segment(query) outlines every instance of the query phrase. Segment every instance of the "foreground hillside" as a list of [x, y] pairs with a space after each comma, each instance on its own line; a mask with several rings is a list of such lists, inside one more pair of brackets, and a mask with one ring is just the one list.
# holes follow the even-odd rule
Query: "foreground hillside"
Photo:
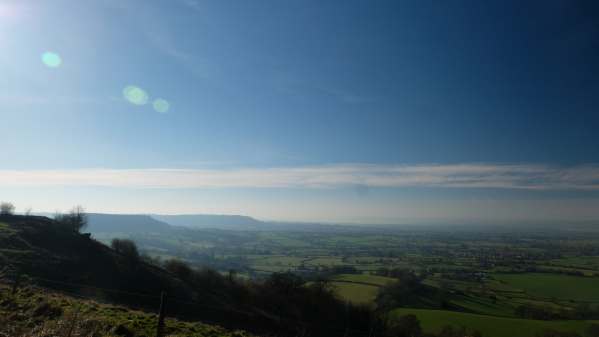
[[[114, 244], [113, 249], [95, 240], [86, 234], [82, 234], [60, 222], [45, 217], [0, 215], [0, 277], [9, 282], [20, 281], [19, 287], [33, 285], [89, 299], [94, 299], [146, 312], [157, 312], [163, 293], [167, 295], [167, 316], [184, 320], [215, 323], [230, 329], [241, 329], [257, 334], [275, 334], [281, 336], [293, 336], [310, 332], [310, 336], [327, 336], [340, 332], [346, 336], [361, 335], [375, 328], [375, 320], [370, 309], [351, 305], [339, 299], [328, 289], [318, 282], [308, 286], [303, 279], [291, 274], [275, 274], [258, 281], [249, 281], [235, 277], [233, 272], [226, 276], [207, 268], [194, 268], [179, 260], [168, 260], [160, 262], [139, 255], [136, 250], [123, 250]], [[29, 320], [36, 318], [30, 313]], [[136, 245], [129, 241], [132, 248]]]
[[[88, 336], [100, 337], [125, 336], [155, 336], [157, 321], [157, 315], [152, 313], [129, 309], [125, 307], [100, 303], [95, 301], [79, 299], [60, 293], [30, 286], [20, 289], [13, 295], [9, 286], [0, 283], [0, 336], [4, 337], [61, 336], [69, 335], [73, 337]], [[164, 336], [229, 337], [237, 337], [250, 336], [247, 332], [228, 330], [216, 325], [188, 322], [167, 318], [165, 322]]]
[[139, 261], [133, 261], [85, 235], [61, 226], [47, 217], [1, 216], [0, 221], [0, 267], [4, 266], [13, 273], [22, 273], [36, 278], [88, 285], [96, 287], [156, 294], [166, 291], [175, 296], [184, 297], [191, 296], [192, 291], [185, 283], [163, 270]]

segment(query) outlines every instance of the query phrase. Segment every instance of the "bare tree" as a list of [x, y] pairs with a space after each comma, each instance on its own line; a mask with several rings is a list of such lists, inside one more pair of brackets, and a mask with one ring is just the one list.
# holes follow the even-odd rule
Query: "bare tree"
[[15, 207], [12, 203], [8, 202], [4, 202], [0, 203], [0, 215], [10, 215], [14, 214]]
[[136, 244], [132, 240], [126, 239], [122, 239], [114, 238], [111, 242], [111, 247], [116, 251], [124, 256], [131, 262], [137, 262], [140, 258], [140, 256]]
[[55, 216], [55, 220], [62, 224], [71, 228], [76, 231], [80, 232], [82, 230], [87, 226], [88, 222], [88, 218], [86, 213], [83, 207], [77, 204], [68, 214], [58, 214]]

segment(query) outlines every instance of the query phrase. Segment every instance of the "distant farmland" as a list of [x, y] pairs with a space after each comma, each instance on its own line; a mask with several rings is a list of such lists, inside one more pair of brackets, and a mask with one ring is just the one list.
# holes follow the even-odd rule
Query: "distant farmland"
[[374, 275], [360, 274], [341, 274], [343, 275], [338, 275], [331, 280], [337, 294], [342, 298], [353, 303], [360, 304], [367, 304], [374, 303], [380, 287], [391, 282], [395, 282], [396, 280], [392, 278]]
[[547, 329], [551, 329], [561, 331], [575, 331], [583, 335], [586, 328], [592, 323], [599, 323], [599, 321], [546, 321], [499, 317], [438, 310], [420, 309], [400, 308], [392, 311], [392, 315], [395, 317], [408, 314], [413, 314], [417, 316], [420, 321], [423, 328], [426, 332], [437, 332], [441, 330], [444, 325], [451, 325], [458, 327], [465, 326], [472, 330], [478, 330], [486, 337], [535, 337], [537, 333]]
[[581, 301], [588, 301], [599, 302], [599, 284], [597, 278], [541, 273], [522, 273], [520, 274], [495, 274], [494, 278], [504, 282], [513, 287], [521, 289], [533, 296]]

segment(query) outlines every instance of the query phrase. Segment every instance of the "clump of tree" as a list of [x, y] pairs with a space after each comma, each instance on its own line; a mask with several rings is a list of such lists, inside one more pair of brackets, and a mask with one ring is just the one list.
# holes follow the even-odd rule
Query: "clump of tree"
[[558, 312], [554, 310], [548, 306], [540, 306], [529, 304], [524, 304], [517, 306], [514, 312], [516, 316], [527, 319], [546, 320], [559, 320], [573, 318], [571, 313], [567, 312]]
[[186, 281], [191, 281], [194, 276], [195, 272], [187, 263], [178, 259], [169, 259], [164, 262], [163, 266], [166, 270], [170, 272], [179, 278]]
[[376, 300], [377, 307], [384, 310], [388, 310], [407, 305], [413, 305], [418, 302], [420, 297], [430, 288], [422, 284], [422, 279], [411, 270], [403, 270], [397, 269], [394, 273], [399, 280], [396, 282], [390, 283], [380, 288]]
[[585, 332], [587, 337], [599, 337], [599, 324], [593, 323], [588, 326]]
[[408, 314], [399, 317], [393, 325], [387, 329], [387, 334], [391, 336], [398, 337], [419, 337], [423, 336], [422, 329], [419, 321], [416, 316], [412, 314]]
[[12, 203], [8, 202], [4, 202], [0, 203], [0, 215], [13, 215], [15, 210], [15, 206]]
[[136, 262], [140, 260], [140, 255], [138, 249], [134, 241], [128, 239], [124, 239], [114, 238], [111, 242], [111, 246], [115, 251], [123, 256], [130, 262]]
[[88, 218], [86, 213], [83, 207], [78, 205], [72, 208], [70, 212], [66, 214], [56, 214], [55, 219], [58, 223], [75, 231], [80, 232], [88, 225]]
[[453, 326], [449, 325], [443, 327], [441, 331], [436, 335], [432, 336], [439, 337], [482, 337], [482, 333], [481, 332], [476, 330], [472, 331], [470, 331], [465, 327], [459, 327], [457, 328]]
[[424, 332], [417, 317], [411, 313], [400, 317], [387, 324], [388, 325], [383, 336], [394, 337], [482, 337], [482, 333], [476, 330], [472, 331], [464, 327], [456, 327], [449, 325], [444, 326], [438, 333], [430, 333]]
[[571, 331], [561, 331], [550, 329], [548, 329], [543, 331], [536, 334], [536, 337], [582, 337], [579, 333]]

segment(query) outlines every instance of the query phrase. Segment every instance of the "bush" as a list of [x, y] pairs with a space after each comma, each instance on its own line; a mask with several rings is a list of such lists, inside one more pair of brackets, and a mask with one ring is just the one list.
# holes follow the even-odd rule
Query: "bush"
[[111, 241], [111, 246], [114, 250], [122, 255], [126, 258], [131, 262], [135, 262], [139, 260], [140, 256], [136, 244], [132, 240], [126, 239], [120, 239], [116, 238]]
[[188, 264], [183, 261], [176, 259], [170, 259], [164, 262], [164, 268], [179, 278], [183, 280], [190, 281], [194, 275], [194, 271]]
[[0, 215], [10, 215], [14, 214], [15, 206], [11, 203], [7, 202], [4, 202], [0, 203]]
[[586, 334], [584, 334], [588, 337], [599, 337], [599, 324], [590, 324], [586, 330]]
[[581, 337], [581, 335], [575, 332], [564, 332], [555, 330], [551, 330], [549, 329], [535, 335], [538, 337]]
[[422, 330], [419, 321], [416, 316], [412, 314], [410, 314], [399, 317], [396, 324], [392, 326], [389, 332], [392, 336], [399, 337], [418, 337], [422, 336]]
[[87, 226], [88, 222], [87, 214], [85, 212], [84, 208], [80, 206], [76, 206], [67, 214], [58, 214], [55, 216], [55, 220], [62, 225], [70, 228], [78, 232], [82, 230]]

